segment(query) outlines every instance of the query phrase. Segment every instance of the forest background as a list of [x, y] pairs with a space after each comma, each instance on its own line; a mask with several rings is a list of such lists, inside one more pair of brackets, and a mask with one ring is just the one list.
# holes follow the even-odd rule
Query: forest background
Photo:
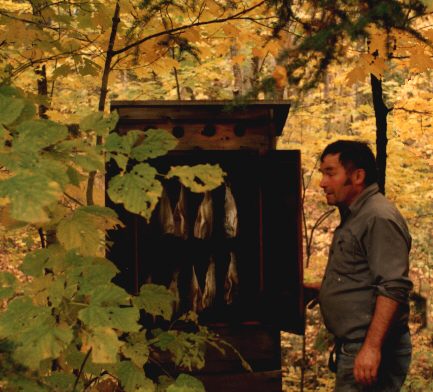
[[[433, 390], [433, 362], [431, 328], [433, 317], [431, 298], [432, 200], [433, 196], [432, 73], [433, 63], [431, 2], [404, 1], [355, 2], [277, 1], [195, 1], [89, 2], [11, 1], [0, 2], [0, 53], [2, 86], [13, 84], [37, 107], [37, 116], [68, 125], [69, 136], [101, 147], [114, 120], [109, 114], [110, 100], [195, 99], [233, 99], [241, 104], [245, 99], [287, 99], [292, 105], [278, 148], [302, 150], [304, 209], [305, 280], [313, 281], [321, 278], [332, 233], [338, 221], [338, 214], [329, 210], [319, 189], [318, 156], [326, 144], [339, 138], [367, 140], [376, 151], [377, 128], [387, 131], [386, 194], [396, 204], [408, 221], [413, 238], [410, 275], [415, 285], [411, 303], [413, 308], [411, 324], [415, 348], [413, 364], [406, 385], [406, 390], [419, 391]], [[329, 341], [316, 308], [309, 311], [306, 338], [283, 334], [284, 381], [286, 390], [331, 390], [332, 378], [326, 368]], [[25, 255], [41, 245], [41, 237], [37, 219], [24, 227], [15, 223], [26, 220], [10, 206], [12, 201], [5, 192], [1, 196], [1, 270], [10, 272], [24, 283], [28, 279], [20, 266]], [[103, 176], [97, 155], [87, 155], [88, 160], [75, 161], [78, 177], [63, 186], [64, 202], [71, 210], [87, 205], [103, 205]], [[8, 128], [19, 116], [8, 122], [3, 114], [1, 133], [3, 153], [14, 141], [14, 133]], [[12, 170], [2, 169], [2, 181], [9, 180]], [[14, 108], [1, 101], [3, 113]], [[4, 274], [1, 287], [9, 287]], [[96, 112], [105, 113], [106, 123]]]

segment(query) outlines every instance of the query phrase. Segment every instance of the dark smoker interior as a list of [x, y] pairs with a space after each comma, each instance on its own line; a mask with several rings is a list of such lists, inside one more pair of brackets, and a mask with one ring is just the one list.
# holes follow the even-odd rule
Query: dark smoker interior
[[[178, 295], [179, 302], [174, 318], [189, 310], [196, 310], [201, 322], [211, 324], [229, 324], [262, 322], [279, 324], [282, 329], [301, 330], [303, 326], [299, 308], [300, 300], [299, 296], [302, 268], [299, 264], [300, 248], [297, 233], [299, 229], [299, 155], [293, 151], [273, 151], [263, 154], [250, 150], [225, 151], [195, 150], [191, 151], [175, 151], [164, 157], [150, 162], [161, 173], [166, 173], [171, 166], [218, 163], [226, 174], [225, 183], [211, 192], [213, 220], [211, 234], [202, 239], [194, 237], [194, 229], [204, 193], [195, 193], [184, 187], [185, 219], [188, 228], [182, 237], [169, 232], [164, 224], [164, 206], [161, 198], [148, 224], [143, 217], [126, 212], [121, 205], [112, 206], [107, 199], [107, 205], [115, 209], [126, 226], [122, 229], [110, 232], [108, 240], [113, 242], [107, 256], [116, 263], [121, 272], [116, 278], [116, 282], [132, 293], [137, 293], [142, 284], [148, 282], [165, 285]], [[225, 228], [225, 200], [228, 185], [233, 195], [238, 222], [236, 235], [230, 239]], [[172, 212], [180, 198], [181, 186], [177, 179], [161, 180]], [[108, 179], [115, 175], [118, 169], [112, 160], [108, 167]], [[287, 315], [272, 311], [283, 302], [288, 308]], [[196, 296], [199, 290], [202, 295], [201, 299]], [[214, 261], [214, 280], [212, 277]]]

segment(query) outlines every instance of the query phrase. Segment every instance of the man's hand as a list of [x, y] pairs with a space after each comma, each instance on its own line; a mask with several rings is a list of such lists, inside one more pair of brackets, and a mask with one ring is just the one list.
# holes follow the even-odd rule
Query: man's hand
[[356, 382], [361, 384], [365, 386], [370, 386], [374, 384], [377, 380], [378, 375], [378, 371], [381, 359], [381, 352], [380, 348], [372, 347], [364, 344], [361, 348], [355, 359], [354, 364], [354, 369], [353, 371]]
[[308, 306], [309, 309], [313, 308], [318, 302], [318, 297], [320, 289], [321, 284], [317, 282], [313, 282], [315, 283], [304, 283], [303, 288], [304, 286], [304, 306]]

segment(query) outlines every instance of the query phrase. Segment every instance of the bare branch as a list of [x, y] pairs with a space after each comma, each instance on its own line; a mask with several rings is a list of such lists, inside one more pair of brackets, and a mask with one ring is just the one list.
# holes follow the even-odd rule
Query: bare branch
[[196, 22], [168, 30], [162, 31], [145, 37], [122, 48], [117, 50], [113, 50], [113, 55], [117, 55], [122, 53], [151, 39], [166, 35], [172, 34], [178, 32], [194, 27], [213, 24], [218, 24], [226, 22], [232, 20], [237, 20], [243, 15], [247, 14], [253, 10], [265, 4], [267, 1], [262, 1], [251, 7], [232, 15], [225, 18], [217, 19], [201, 22]]

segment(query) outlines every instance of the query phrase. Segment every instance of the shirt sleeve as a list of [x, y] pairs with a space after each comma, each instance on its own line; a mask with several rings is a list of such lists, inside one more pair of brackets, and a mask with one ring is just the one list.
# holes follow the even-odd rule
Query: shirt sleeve
[[407, 303], [410, 291], [413, 285], [408, 277], [409, 265], [409, 253], [411, 245], [411, 238], [408, 231], [391, 219], [380, 217], [373, 217], [368, 225], [368, 229], [364, 244], [367, 250], [367, 255], [369, 267], [374, 279], [374, 283], [377, 290], [377, 295], [383, 295], [401, 303]]

